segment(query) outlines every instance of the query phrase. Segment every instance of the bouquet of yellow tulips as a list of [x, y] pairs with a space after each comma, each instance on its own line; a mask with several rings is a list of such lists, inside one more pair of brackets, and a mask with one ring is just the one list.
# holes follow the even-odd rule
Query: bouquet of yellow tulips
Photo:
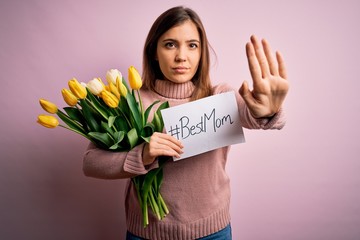
[[[128, 151], [145, 141], [149, 141], [151, 135], [155, 132], [161, 132], [164, 127], [160, 111], [165, 108], [169, 107], [168, 102], [162, 103], [154, 113], [152, 121], [147, 121], [151, 110], [159, 101], [154, 102], [144, 111], [139, 90], [142, 85], [142, 80], [137, 70], [132, 65], [128, 70], [128, 79], [131, 89], [127, 85], [122, 76], [121, 72], [116, 69], [109, 70], [106, 74], [107, 86], [102, 82], [100, 78], [95, 78], [87, 83], [80, 83], [74, 78], [68, 82], [69, 89], [65, 88], [61, 90], [64, 101], [70, 106], [62, 108], [64, 111], [59, 110], [57, 106], [51, 102], [44, 99], [40, 99], [40, 104], [45, 111], [52, 114], [56, 114], [66, 125], [61, 125], [56, 117], [52, 115], [39, 115], [37, 122], [43, 126], [49, 128], [53, 128], [60, 126], [79, 134], [88, 139], [101, 148], [113, 151]], [[164, 160], [159, 160], [159, 168], [151, 170], [146, 174], [132, 178], [137, 190], [138, 197], [143, 216], [144, 228], [149, 224], [148, 217], [148, 207], [149, 205], [159, 220], [163, 219], [169, 212], [160, 192], [163, 174], [162, 169]]]

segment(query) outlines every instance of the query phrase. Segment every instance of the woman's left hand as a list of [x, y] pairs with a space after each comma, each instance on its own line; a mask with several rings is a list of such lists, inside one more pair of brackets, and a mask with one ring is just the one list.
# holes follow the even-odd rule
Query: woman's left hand
[[253, 90], [250, 90], [246, 81], [244, 82], [239, 90], [240, 95], [242, 96], [253, 117], [258, 118], [270, 117], [277, 113], [281, 107], [289, 88], [284, 61], [280, 53], [276, 51], [276, 60], [271, 51], [270, 46], [266, 40], [262, 40], [261, 43], [254, 35], [250, 37], [251, 41], [246, 44], [246, 49], [250, 72], [253, 80]]

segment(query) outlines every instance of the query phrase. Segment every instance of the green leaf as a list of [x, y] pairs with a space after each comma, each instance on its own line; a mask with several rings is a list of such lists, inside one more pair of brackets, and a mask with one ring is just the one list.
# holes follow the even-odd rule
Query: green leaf
[[157, 175], [156, 176], [156, 183], [157, 181], [156, 187], [155, 189], [157, 194], [160, 194], [160, 189], [163, 179], [163, 171], [159, 171]]
[[156, 133], [157, 132], [162, 132], [162, 128], [161, 119], [158, 114], [158, 112], [155, 112], [154, 115], [152, 122], [153, 126], [154, 125]]
[[130, 130], [130, 127], [128, 123], [124, 117], [122, 116], [117, 116], [114, 124], [117, 130], [119, 130], [127, 132]]
[[147, 122], [149, 114], [151, 110], [154, 105], [160, 102], [159, 100], [154, 102], [145, 110], [145, 112], [144, 116], [145, 122]]
[[125, 132], [123, 131], [117, 131], [119, 132], [115, 132], [113, 135], [115, 139], [116, 143], [120, 143], [124, 138], [125, 136]]
[[84, 118], [81, 111], [77, 108], [73, 107], [65, 107], [63, 108], [68, 116], [72, 119], [76, 121], [81, 123], [84, 122]]
[[113, 125], [117, 117], [118, 116], [109, 116], [108, 122], [108, 126], [110, 129]]
[[99, 141], [105, 145], [109, 148], [111, 146], [112, 146], [114, 141], [113, 140], [110, 136], [110, 135], [106, 133], [94, 132], [89, 132], [88, 135], [93, 138]]
[[81, 99], [80, 102], [83, 111], [83, 115], [85, 119], [87, 124], [92, 132], [98, 132], [100, 131], [100, 127], [97, 121], [98, 116], [96, 114], [84, 99]]
[[159, 124], [156, 129], [157, 132], [162, 132], [164, 127], [163, 119], [162, 117], [161, 110], [168, 108], [169, 108], [169, 104], [166, 100], [166, 102], [163, 102], [159, 107], [156, 112], [159, 119], [157, 120]]
[[103, 118], [108, 119], [109, 115], [107, 110], [107, 106], [89, 91], [89, 89], [87, 89], [87, 99], [90, 100], [91, 104], [91, 105]]
[[120, 132], [115, 132], [113, 135], [114, 140], [115, 138], [115, 143], [108, 149], [117, 150], [124, 150], [126, 146], [124, 146], [118, 145], [121, 143], [125, 136], [125, 132], [123, 131], [118, 131]]
[[64, 113], [62, 111], [58, 110], [56, 114], [66, 125], [72, 129], [73, 129], [82, 133], [86, 134], [86, 132], [82, 126], [74, 120], [72, 119]]
[[138, 140], [138, 136], [137, 132], [135, 128], [131, 129], [127, 134], [127, 137], [129, 145], [130, 145], [130, 149], [131, 149], [137, 145]]
[[102, 130], [103, 130], [108, 133], [112, 135], [114, 134], [114, 130], [109, 127], [108, 125], [109, 124], [103, 121], [101, 121], [101, 126]]
[[124, 77], [122, 77], [122, 82], [125, 86], [127, 90], [128, 93], [130, 93], [130, 88], [129, 88], [127, 83], [126, 82]]
[[142, 115], [140, 111], [139, 110], [138, 104], [135, 98], [132, 94], [127, 94], [126, 98], [128, 105], [130, 109], [131, 115], [134, 121], [136, 130], [137, 130], [139, 133], [142, 128]]
[[149, 142], [151, 136], [154, 132], [155, 130], [155, 126], [151, 123], [147, 123], [144, 127], [141, 132], [141, 138], [145, 140], [147, 142]]
[[163, 168], [157, 168], [148, 172], [145, 176], [142, 187], [141, 188], [141, 194], [143, 197], [143, 199], [147, 199], [150, 189], [151, 191], [153, 181], [156, 176], [162, 169]]
[[127, 116], [130, 114], [130, 109], [128, 103], [127, 98], [126, 98], [122, 96], [121, 97], [121, 98], [119, 102], [119, 105], [118, 106], [122, 113]]

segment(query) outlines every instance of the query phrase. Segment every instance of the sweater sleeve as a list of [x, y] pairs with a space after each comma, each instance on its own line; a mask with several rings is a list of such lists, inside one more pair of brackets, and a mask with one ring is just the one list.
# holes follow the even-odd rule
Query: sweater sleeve
[[234, 91], [238, 107], [240, 118], [241, 124], [244, 128], [253, 129], [282, 129], [286, 123], [285, 116], [283, 109], [280, 109], [279, 112], [270, 118], [254, 118], [251, 114], [245, 102], [241, 96], [238, 91], [235, 90], [226, 84], [222, 84], [214, 87], [214, 94], [217, 94], [225, 92]]
[[152, 169], [158, 167], [157, 160], [152, 164], [148, 166], [144, 166], [142, 159], [142, 152], [145, 144], [143, 143], [135, 147], [128, 152], [117, 152], [109, 151], [98, 148], [91, 142], [84, 154], [83, 161], [83, 171], [86, 176], [105, 179], [131, 178], [137, 175], [145, 174]]

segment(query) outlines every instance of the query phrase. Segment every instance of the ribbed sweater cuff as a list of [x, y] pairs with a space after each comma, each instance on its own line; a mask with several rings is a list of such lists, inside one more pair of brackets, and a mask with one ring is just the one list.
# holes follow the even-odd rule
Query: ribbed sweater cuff
[[138, 175], [142, 174], [146, 174], [148, 171], [148, 170], [144, 165], [142, 159], [142, 155], [143, 149], [145, 145], [144, 143], [141, 144], [135, 147], [131, 150], [128, 153], [125, 160], [123, 169], [127, 172]]
[[[257, 124], [260, 128], [265, 130], [272, 129], [280, 129], [284, 127], [285, 123], [285, 119], [284, 112], [281, 107], [281, 109], [275, 115], [269, 118], [263, 118], [255, 119], [255, 120]], [[247, 111], [249, 111], [248, 109]], [[249, 113], [250, 115], [250, 112]]]

